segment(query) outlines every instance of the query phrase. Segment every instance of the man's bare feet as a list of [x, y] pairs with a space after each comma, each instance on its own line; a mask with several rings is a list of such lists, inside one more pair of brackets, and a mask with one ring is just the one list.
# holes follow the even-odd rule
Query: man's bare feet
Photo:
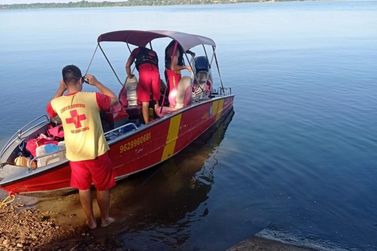
[[161, 114], [161, 107], [157, 105], [155, 105], [154, 110], [155, 114], [159, 117], [163, 116]]
[[93, 230], [97, 228], [97, 224], [96, 221], [92, 221], [90, 222], [86, 221], [86, 223], [89, 228], [89, 229]]
[[101, 221], [101, 227], [106, 227], [108, 226], [115, 221], [115, 219], [111, 217], [106, 218], [108, 219], [102, 220]]

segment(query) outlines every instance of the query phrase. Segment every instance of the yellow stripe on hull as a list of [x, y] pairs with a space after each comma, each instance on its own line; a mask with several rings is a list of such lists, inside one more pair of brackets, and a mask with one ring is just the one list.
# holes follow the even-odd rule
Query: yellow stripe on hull
[[170, 156], [174, 154], [175, 147], [177, 139], [178, 139], [180, 124], [182, 116], [182, 114], [179, 114], [179, 115], [172, 117], [170, 120], [169, 128], [165, 146], [164, 149], [161, 160], [163, 161], [170, 157]]
[[224, 99], [219, 100], [215, 101], [212, 104], [212, 113], [215, 117], [216, 115], [216, 122], [221, 116], [221, 114], [223, 109], [224, 103]]
[[218, 102], [217, 110], [216, 121], [218, 121], [220, 119], [222, 111], [223, 111], [224, 101], [224, 99], [222, 99], [216, 102]]

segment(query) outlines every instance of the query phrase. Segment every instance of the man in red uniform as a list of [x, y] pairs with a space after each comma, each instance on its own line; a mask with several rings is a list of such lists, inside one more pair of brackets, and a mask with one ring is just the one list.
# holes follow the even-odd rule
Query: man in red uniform
[[144, 122], [147, 124], [149, 121], [149, 104], [151, 92], [154, 102], [155, 100], [155, 111], [158, 111], [159, 107], [158, 102], [160, 98], [160, 77], [158, 67], [158, 58], [156, 53], [152, 50], [145, 47], [138, 47], [133, 50], [127, 61], [126, 66], [126, 73], [129, 78], [133, 78], [134, 76], [131, 72], [131, 66], [135, 60], [136, 67], [139, 72], [139, 82], [137, 88], [137, 96], [138, 102], [142, 104], [142, 111]]
[[[70, 160], [71, 172], [71, 186], [78, 189], [81, 204], [87, 219], [87, 224], [90, 229], [97, 228], [97, 223], [93, 213], [91, 191], [90, 189], [93, 182], [97, 190], [97, 200], [101, 214], [101, 226], [105, 227], [115, 220], [109, 216], [110, 198], [110, 190], [115, 184], [111, 163], [108, 153], [109, 147], [104, 136], [100, 118], [100, 111], [109, 109], [117, 100], [116, 95], [96, 79], [93, 75], [87, 74], [84, 80], [89, 84], [97, 88], [100, 92], [83, 92], [82, 87], [84, 79], [79, 68], [73, 65], [68, 65], [62, 69], [63, 80], [60, 83], [55, 95], [47, 106], [47, 111], [51, 117], [59, 115], [63, 125], [67, 159]], [[63, 95], [66, 90], [66, 95]]]

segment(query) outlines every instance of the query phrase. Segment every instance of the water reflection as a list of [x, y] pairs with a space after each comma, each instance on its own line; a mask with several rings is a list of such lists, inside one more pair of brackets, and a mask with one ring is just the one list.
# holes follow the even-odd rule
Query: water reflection
[[172, 159], [152, 170], [138, 175], [119, 183], [112, 193], [113, 199], [112, 209], [119, 222], [111, 230], [117, 232], [127, 248], [142, 250], [165, 250], [181, 246], [190, 236], [190, 228], [193, 223], [199, 221], [208, 215], [209, 211], [205, 204], [214, 181], [213, 172], [217, 164], [215, 151], [222, 140], [228, 125], [232, 119], [234, 112], [232, 110], [225, 119], [212, 128], [198, 139], [188, 148]]

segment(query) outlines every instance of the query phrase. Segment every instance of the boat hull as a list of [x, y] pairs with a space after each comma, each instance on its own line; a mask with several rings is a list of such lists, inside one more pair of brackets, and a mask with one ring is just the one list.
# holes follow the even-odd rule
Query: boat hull
[[[212, 99], [205, 102], [199, 103], [183, 109], [178, 112], [164, 118], [154, 121], [146, 126], [123, 138], [109, 142], [110, 148], [109, 154], [112, 161], [114, 171], [117, 181], [130, 175], [150, 168], [170, 158], [184, 149], [191, 143], [232, 110], [233, 106], [233, 95], [232, 95]], [[1, 189], [8, 191], [10, 193], [19, 193], [23, 194], [32, 193], [53, 193], [57, 191], [73, 190], [70, 186], [70, 170], [69, 163], [65, 162], [57, 166], [52, 167], [42, 171], [33, 171], [29, 174], [9, 182], [0, 182]]]

